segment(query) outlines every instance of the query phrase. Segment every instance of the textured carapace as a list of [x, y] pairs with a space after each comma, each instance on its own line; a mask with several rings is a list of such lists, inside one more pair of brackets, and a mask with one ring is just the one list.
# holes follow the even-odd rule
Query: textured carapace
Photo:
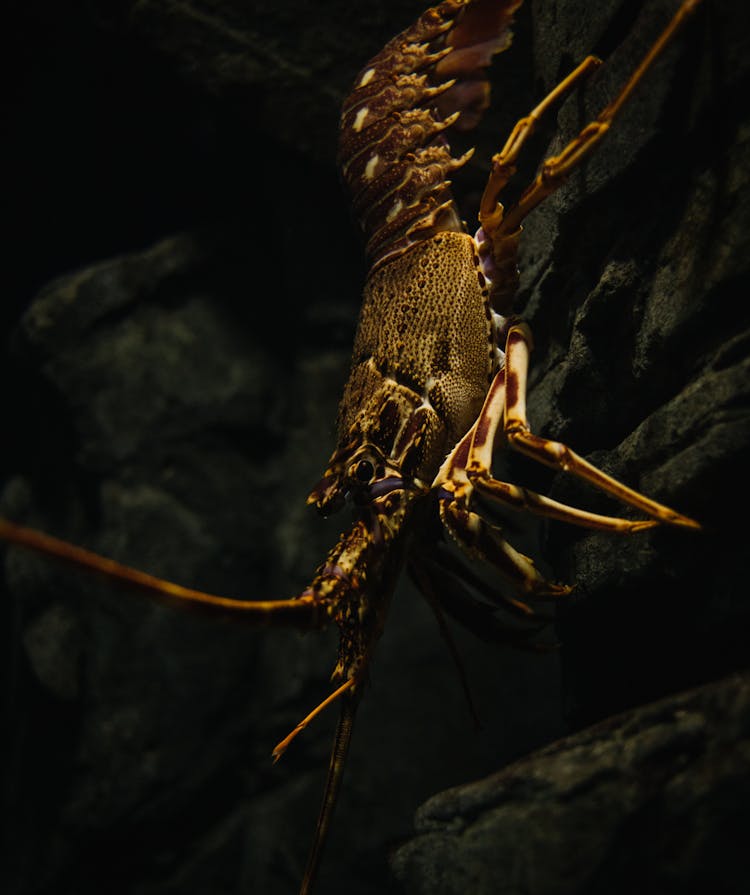
[[[369, 455], [376, 470], [389, 462], [404, 475], [428, 487], [451, 446], [466, 432], [478, 413], [499, 359], [487, 289], [474, 242], [463, 234], [445, 232], [423, 242], [379, 268], [367, 280], [350, 373], [339, 412], [339, 445], [326, 475], [346, 477], [346, 471], [363, 452]], [[454, 301], [434, 300], [450, 292]], [[334, 497], [328, 477], [328, 501]], [[421, 335], [417, 344], [412, 343], [415, 330]]]

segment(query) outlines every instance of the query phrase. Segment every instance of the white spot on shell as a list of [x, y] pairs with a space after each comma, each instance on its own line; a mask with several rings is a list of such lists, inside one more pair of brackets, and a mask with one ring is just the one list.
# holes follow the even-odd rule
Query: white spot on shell
[[362, 87], [367, 85], [372, 79], [375, 75], [376, 71], [373, 67], [364, 72], [357, 86], [358, 87]]
[[364, 106], [358, 110], [352, 127], [355, 132], [361, 131], [368, 113], [368, 107]]
[[369, 181], [374, 177], [376, 167], [380, 159], [379, 155], [375, 154], [368, 161], [363, 174], [364, 180]]
[[395, 218], [403, 208], [403, 202], [399, 198], [393, 205], [389, 211], [386, 217], [386, 221], [390, 222], [395, 219]]
[[437, 385], [437, 381], [433, 376], [428, 376], [426, 380], [423, 392], [421, 399], [422, 403], [420, 404], [418, 409], [425, 408], [432, 410], [434, 409], [429, 396], [430, 391]]

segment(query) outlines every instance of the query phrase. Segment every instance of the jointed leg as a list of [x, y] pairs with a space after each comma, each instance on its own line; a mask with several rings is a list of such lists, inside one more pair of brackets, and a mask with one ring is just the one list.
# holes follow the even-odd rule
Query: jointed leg
[[[533, 561], [513, 548], [503, 537], [499, 529], [480, 517], [477, 513], [469, 509], [461, 502], [447, 496], [440, 499], [440, 512], [443, 523], [466, 553], [490, 564], [496, 569], [519, 597], [556, 597], [570, 593], [570, 587], [547, 581], [535, 567]], [[524, 616], [534, 616], [534, 611], [522, 600], [503, 593], [501, 600]]]
[[557, 446], [570, 458], [575, 458], [578, 464], [568, 470], [580, 475], [582, 467], [596, 475], [583, 475], [593, 484], [654, 516], [656, 510], [663, 512], [654, 520], [630, 520], [597, 514], [564, 504], [525, 488], [495, 479], [491, 473], [492, 458], [498, 429], [501, 424], [510, 444], [555, 468], [567, 468], [514, 443], [524, 436], [551, 445], [557, 444], [530, 434], [525, 413], [526, 376], [531, 337], [527, 325], [520, 323], [511, 327], [507, 338], [505, 367], [496, 374], [476, 423], [447, 459], [434, 484], [453, 494], [454, 501], [468, 507], [474, 490], [511, 508], [597, 530], [630, 533], [649, 528], [666, 521], [695, 527], [696, 523], [643, 496], [606, 475], [562, 445]]
[[[532, 560], [517, 551], [503, 538], [499, 529], [483, 519], [469, 507], [474, 486], [467, 475], [467, 461], [471, 454], [472, 441], [485, 423], [491, 426], [493, 421], [481, 414], [477, 421], [447, 458], [432, 485], [438, 492], [441, 521], [464, 552], [488, 563], [496, 569], [519, 597], [557, 597], [568, 593], [571, 588], [547, 581], [536, 569]], [[534, 612], [523, 600], [506, 594], [498, 594], [498, 599], [522, 616], [533, 616]], [[498, 400], [502, 403], [503, 388], [501, 371], [496, 378], [485, 403], [485, 407]]]
[[[505, 360], [506, 391], [504, 411], [504, 434], [510, 446], [536, 460], [554, 468], [572, 473], [623, 502], [647, 514], [659, 522], [697, 529], [699, 525], [693, 520], [643, 495], [612, 478], [578, 455], [564, 444], [534, 435], [530, 430], [526, 416], [525, 400], [528, 364], [531, 347], [531, 338], [526, 324], [518, 324], [511, 327], [507, 336]], [[587, 524], [581, 511], [576, 510], [565, 520], [583, 525]], [[631, 530], [644, 527], [642, 523], [626, 523], [620, 530]], [[549, 508], [556, 514], [562, 505], [557, 505]], [[595, 528], [614, 527], [618, 526], [594, 524]], [[479, 467], [475, 475], [483, 470]], [[555, 518], [566, 518], [562, 514]], [[550, 512], [543, 515], [554, 515]]]
[[518, 158], [525, 143], [535, 130], [537, 122], [554, 104], [566, 95], [585, 77], [600, 65], [600, 59], [590, 55], [559, 84], [526, 116], [517, 122], [503, 149], [492, 158], [490, 175], [481, 200], [478, 218], [481, 226], [476, 235], [484, 270], [492, 284], [492, 301], [495, 308], [502, 313], [511, 309], [513, 300], [518, 287], [518, 259], [520, 227], [511, 230], [503, 226], [504, 207], [499, 200], [500, 194], [515, 172]]
[[[626, 533], [636, 532], [664, 522], [699, 529], [698, 523], [644, 496], [607, 475], [564, 445], [532, 434], [529, 429], [525, 413], [525, 397], [530, 335], [525, 324], [516, 324], [509, 329], [505, 356], [506, 366], [496, 374], [478, 419], [447, 458], [433, 483], [433, 488], [437, 490], [442, 522], [458, 544], [466, 553], [490, 564], [503, 576], [518, 597], [498, 593], [497, 599], [522, 616], [534, 617], [535, 613], [522, 598], [552, 598], [568, 594], [572, 588], [546, 581], [529, 558], [515, 550], [502, 536], [500, 529], [483, 519], [470, 508], [474, 490], [515, 509], [523, 509], [537, 515], [593, 529]], [[530, 490], [494, 479], [490, 470], [495, 438], [501, 421], [508, 444], [542, 463], [579, 476], [600, 489], [653, 517], [649, 520], [630, 520], [596, 514], [560, 503]]]
[[495, 230], [502, 220], [503, 208], [499, 201], [499, 195], [515, 172], [515, 166], [524, 144], [535, 131], [537, 123], [553, 104], [564, 98], [576, 85], [581, 79], [587, 76], [601, 64], [601, 60], [593, 56], [588, 56], [527, 115], [516, 123], [503, 149], [494, 155], [491, 161], [491, 172], [480, 203], [479, 220], [486, 231]]
[[677, 12], [612, 102], [607, 105], [594, 120], [590, 122], [563, 149], [558, 155], [545, 160], [537, 177], [503, 219], [501, 210], [500, 219], [493, 217], [494, 229], [483, 225], [489, 239], [499, 246], [503, 238], [517, 231], [525, 217], [544, 199], [560, 187], [570, 175], [589, 155], [605, 136], [617, 114], [640, 82], [647, 71], [668, 45], [684, 23], [700, 4], [701, 0], [684, 0]]
[[476, 491], [514, 509], [529, 512], [535, 515], [585, 527], [590, 529], [613, 532], [632, 533], [654, 527], [659, 524], [657, 520], [630, 520], [594, 513], [564, 504], [525, 488], [497, 480], [486, 474], [471, 475]]

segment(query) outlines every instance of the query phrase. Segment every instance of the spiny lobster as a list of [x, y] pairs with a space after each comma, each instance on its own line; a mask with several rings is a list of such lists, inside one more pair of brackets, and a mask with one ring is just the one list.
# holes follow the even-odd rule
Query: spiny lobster
[[[475, 237], [468, 235], [451, 196], [449, 177], [471, 157], [452, 158], [445, 135], [474, 127], [487, 102], [486, 69], [493, 55], [509, 47], [511, 19], [523, 0], [448, 0], [428, 11], [367, 64], [345, 104], [341, 117], [340, 167], [366, 238], [370, 267], [349, 378], [340, 407], [338, 443], [325, 472], [307, 500], [325, 515], [350, 504], [356, 517], [303, 593], [293, 600], [249, 602], [219, 597], [171, 584], [11, 522], [0, 521], [0, 534], [7, 540], [108, 575], [163, 601], [199, 606], [219, 614], [240, 612], [253, 623], [314, 628], [336, 624], [341, 637], [333, 691], [273, 752], [278, 759], [293, 738], [324, 706], [339, 699], [341, 711], [322, 808], [301, 892], [311, 890], [339, 786], [354, 717], [375, 643], [381, 634], [395, 581], [404, 564], [438, 615], [448, 612], [470, 628], [493, 629], [497, 639], [524, 645], [531, 630], [501, 625], [494, 612], [499, 606], [533, 622], [529, 601], [563, 597], [570, 588], [547, 581], [478, 511], [476, 496], [519, 510], [604, 531], [633, 533], [662, 523], [695, 529], [698, 524], [607, 476], [565, 446], [530, 433], [525, 412], [526, 375], [532, 343], [529, 328], [512, 314], [522, 220], [588, 157], [650, 65], [701, 1], [687, 0], [617, 97], [556, 156], [545, 161], [536, 179], [507, 210], [498, 200], [538, 119], [599, 65], [589, 56], [516, 127], [496, 157], [479, 208], [480, 227]], [[492, 477], [492, 451], [502, 443], [550, 466], [577, 475], [650, 518], [635, 521], [592, 514]], [[435, 549], [436, 518], [466, 556], [495, 569], [503, 583], [491, 586], [455, 554]]]

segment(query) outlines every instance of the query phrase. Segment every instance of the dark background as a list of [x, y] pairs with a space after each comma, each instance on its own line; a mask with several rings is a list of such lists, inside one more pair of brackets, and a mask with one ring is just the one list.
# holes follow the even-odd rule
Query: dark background
[[[334, 165], [338, 106], [363, 63], [424, 7], [420, 2], [141, 2], [11, 4], [6, 26], [6, 248], [3, 299], [4, 513], [166, 577], [219, 593], [260, 598], [298, 594], [344, 522], [318, 519], [303, 503], [333, 447], [335, 418], [366, 271]], [[747, 503], [747, 175], [748, 15], [742, 4], [707, 2], [638, 94], [595, 159], [527, 222], [520, 306], [537, 338], [529, 413], [536, 431], [565, 441], [616, 476], [704, 522], [704, 534], [661, 530], [623, 539], [551, 525], [511, 534], [554, 578], [578, 584], [550, 634], [562, 647], [544, 656], [507, 651], [457, 633], [484, 727], [475, 732], [452, 665], [430, 613], [407, 582], [399, 588], [357, 726], [345, 785], [320, 882], [320, 892], [394, 892], [387, 852], [410, 835], [414, 808], [438, 789], [482, 776], [565, 733], [611, 714], [746, 667], [748, 626], [744, 528], [729, 517]], [[13, 551], [8, 556], [4, 624], [5, 745], [3, 891], [10, 893], [294, 892], [303, 868], [323, 783], [334, 713], [318, 720], [275, 767], [269, 751], [327, 692], [336, 635], [249, 631], [163, 609]], [[468, 221], [472, 222], [489, 159], [516, 120], [589, 51], [609, 62], [560, 112], [559, 131], [569, 137], [609, 100], [677, 5], [656, 0], [642, 3], [529, 3], [519, 12], [513, 47], [495, 61], [494, 106], [472, 138], [479, 150], [456, 190]], [[616, 508], [576, 483], [513, 457], [497, 461], [504, 477], [603, 513]], [[518, 184], [528, 181], [556, 131], [555, 115], [531, 147]]]

